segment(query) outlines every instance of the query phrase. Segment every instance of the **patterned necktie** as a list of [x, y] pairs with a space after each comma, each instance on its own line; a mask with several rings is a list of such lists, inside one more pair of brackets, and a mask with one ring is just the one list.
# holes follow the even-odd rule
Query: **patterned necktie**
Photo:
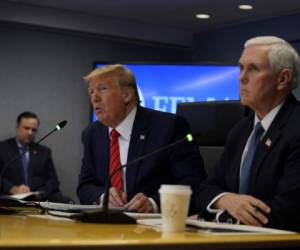
[[261, 136], [264, 132], [264, 128], [262, 127], [261, 122], [258, 122], [255, 127], [254, 130], [253, 134], [250, 140], [249, 145], [248, 151], [244, 159], [240, 172], [240, 176], [239, 193], [242, 194], [247, 194], [248, 190], [250, 174], [251, 172], [251, 168], [257, 146], [260, 141]]
[[[113, 172], [121, 166], [120, 159], [120, 154], [119, 147], [118, 138], [120, 135], [114, 128], [111, 132], [110, 149], [110, 174], [111, 176]], [[121, 170], [118, 170], [111, 178], [111, 186], [117, 188], [118, 190], [122, 190], [122, 175]]]
[[21, 155], [23, 169], [24, 175], [24, 184], [27, 185], [28, 185], [28, 168], [29, 160], [27, 156], [27, 153], [23, 153], [26, 152], [28, 150], [28, 146], [24, 145], [20, 147], [21, 152], [22, 156]]

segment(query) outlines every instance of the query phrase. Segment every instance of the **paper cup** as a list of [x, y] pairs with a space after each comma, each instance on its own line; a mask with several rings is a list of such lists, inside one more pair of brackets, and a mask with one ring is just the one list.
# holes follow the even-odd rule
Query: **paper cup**
[[186, 219], [188, 214], [190, 199], [192, 192], [190, 186], [178, 185], [161, 185], [160, 190], [159, 188], [161, 206], [162, 220], [162, 228], [163, 232], [180, 232], [184, 231]]

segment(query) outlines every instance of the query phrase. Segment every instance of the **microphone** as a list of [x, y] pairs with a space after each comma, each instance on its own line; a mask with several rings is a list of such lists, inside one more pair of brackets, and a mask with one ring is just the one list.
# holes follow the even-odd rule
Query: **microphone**
[[176, 145], [185, 141], [191, 142], [199, 140], [200, 135], [202, 134], [187, 134], [185, 137], [165, 146], [137, 158], [132, 161], [126, 163], [126, 164], [122, 165], [113, 171], [109, 176], [105, 188], [102, 206], [102, 208], [97, 209], [85, 210], [79, 215], [79, 219], [85, 222], [94, 223], [99, 223], [120, 224], [135, 224], [136, 220], [117, 209], [110, 210], [108, 207], [109, 201], [109, 190], [111, 186], [111, 179], [115, 174], [123, 169], [128, 167], [142, 160], [149, 158], [170, 148]]
[[[3, 167], [0, 176], [0, 190], [1, 190], [5, 173], [6, 171], [10, 166], [13, 163], [21, 157], [31, 149], [32, 143], [27, 147], [27, 149], [16, 155], [3, 165]], [[60, 130], [68, 123], [66, 122], [68, 121], [64, 120], [60, 122], [56, 125], [56, 127], [43, 137], [34, 144], [38, 144], [41, 142], [53, 133], [58, 130]]]

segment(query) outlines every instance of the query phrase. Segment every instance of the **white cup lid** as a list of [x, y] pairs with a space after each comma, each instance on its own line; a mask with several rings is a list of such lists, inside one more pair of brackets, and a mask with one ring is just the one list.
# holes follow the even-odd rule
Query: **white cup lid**
[[191, 187], [187, 185], [174, 185], [166, 184], [162, 184], [159, 190], [159, 193], [172, 193], [187, 194], [191, 194], [192, 192]]

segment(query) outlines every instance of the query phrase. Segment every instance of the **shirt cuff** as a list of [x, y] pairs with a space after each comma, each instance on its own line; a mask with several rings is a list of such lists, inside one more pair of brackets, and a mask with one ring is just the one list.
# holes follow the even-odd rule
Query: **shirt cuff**
[[158, 213], [159, 211], [158, 207], [155, 201], [153, 200], [155, 199], [149, 198], [148, 199], [150, 202], [152, 206], [153, 210], [154, 213]]
[[100, 196], [99, 201], [99, 205], [103, 206], [101, 205], [103, 205], [104, 193]]
[[207, 208], [206, 208], [209, 213], [216, 214], [220, 213], [220, 214], [225, 210], [223, 209], [217, 209], [211, 208], [212, 206], [218, 199], [226, 194], [228, 194], [228, 192], [224, 192], [222, 193], [221, 193], [214, 198], [208, 205]]

